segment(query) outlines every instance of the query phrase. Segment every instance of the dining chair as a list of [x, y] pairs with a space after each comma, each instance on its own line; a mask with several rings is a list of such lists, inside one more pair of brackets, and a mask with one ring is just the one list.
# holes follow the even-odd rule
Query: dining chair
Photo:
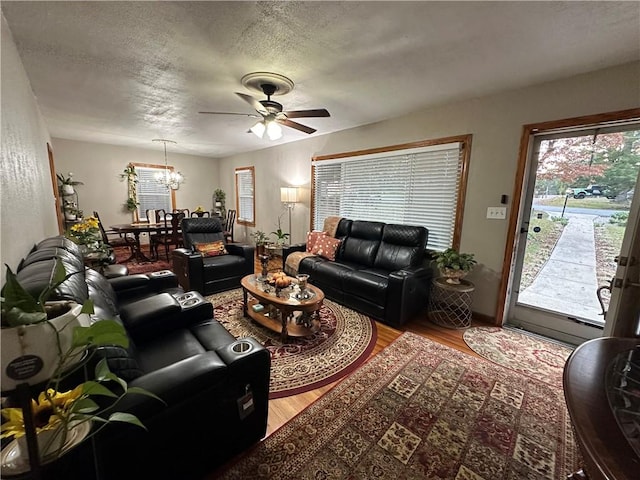
[[210, 211], [204, 210], [206, 211], [192, 211], [190, 215], [191, 218], [205, 217], [209, 218], [211, 215]]
[[185, 217], [189, 217], [190, 215], [190, 210], [187, 208], [183, 209], [173, 209], [172, 213], [176, 214], [177, 213], [183, 213]]
[[123, 235], [113, 230], [106, 230], [103, 224], [97, 211], [93, 211], [93, 216], [98, 220], [98, 224], [103, 242], [107, 246], [112, 248], [117, 247], [128, 247], [133, 253], [133, 246], [135, 245], [135, 241], [133, 237], [127, 234]]
[[236, 217], [236, 210], [228, 210], [227, 213], [226, 224], [225, 222], [224, 233], [225, 241], [229, 243], [234, 241], [233, 238], [233, 233], [234, 225]]
[[166, 213], [163, 218], [164, 226], [159, 233], [150, 237], [151, 249], [155, 259], [158, 259], [158, 250], [160, 245], [164, 245], [167, 260], [169, 260], [169, 247], [173, 245], [177, 248], [183, 245], [183, 241], [182, 234], [180, 230], [180, 222], [186, 215], [182, 212], [177, 213]]

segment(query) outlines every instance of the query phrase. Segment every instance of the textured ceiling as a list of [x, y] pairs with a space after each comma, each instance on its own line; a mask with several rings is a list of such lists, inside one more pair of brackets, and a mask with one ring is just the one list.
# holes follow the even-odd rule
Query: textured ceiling
[[640, 2], [632, 2], [135, 2], [2, 2], [2, 10], [13, 36], [50, 132], [55, 137], [158, 149], [152, 138], [168, 138], [177, 142], [175, 152], [220, 157], [307, 138], [307, 134], [285, 127], [282, 139], [274, 142], [246, 133], [256, 120], [245, 116], [197, 114], [200, 110], [251, 113], [256, 112], [233, 92], [249, 93], [260, 99], [265, 98], [246, 89], [239, 81], [245, 74], [258, 71], [277, 72], [296, 82], [292, 92], [275, 98], [286, 110], [327, 108], [331, 118], [295, 119], [318, 130], [316, 136], [394, 117], [435, 105], [557, 79], [640, 59]]

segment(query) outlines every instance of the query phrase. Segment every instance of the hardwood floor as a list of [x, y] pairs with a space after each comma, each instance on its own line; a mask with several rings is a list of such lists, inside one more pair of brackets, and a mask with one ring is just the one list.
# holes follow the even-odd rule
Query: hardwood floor
[[[377, 342], [370, 356], [374, 355], [391, 343], [405, 331], [409, 331], [423, 336], [429, 339], [459, 350], [465, 353], [477, 356], [466, 344], [463, 339], [464, 330], [457, 330], [441, 327], [429, 322], [425, 315], [409, 322], [403, 326], [403, 330], [398, 330], [380, 322], [376, 321], [377, 331]], [[339, 380], [333, 383], [314, 390], [296, 395], [269, 401], [269, 413], [267, 437], [332, 388]], [[282, 267], [282, 260], [278, 257], [270, 259], [268, 267], [270, 272], [276, 271]], [[485, 326], [489, 325], [478, 320], [473, 320], [472, 325]], [[260, 274], [261, 268], [260, 262], [256, 261], [255, 272]]]

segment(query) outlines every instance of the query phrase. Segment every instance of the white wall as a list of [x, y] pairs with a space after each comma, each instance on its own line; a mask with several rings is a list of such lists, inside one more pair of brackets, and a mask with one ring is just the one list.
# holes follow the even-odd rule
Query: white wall
[[1, 283], [5, 282], [5, 262], [15, 271], [19, 262], [35, 244], [44, 238], [58, 233], [55, 211], [55, 201], [48, 160], [47, 143], [50, 139], [31, 88], [30, 84], [4, 16], [2, 16], [0, 25], [2, 50], [1, 61], [1, 114], [0, 185], [2, 198], [1, 207], [0, 259], [2, 264]]
[[[315, 155], [323, 155], [392, 145], [469, 133], [473, 134], [470, 169], [460, 250], [474, 253], [480, 264], [468, 278], [476, 283], [473, 310], [492, 317], [496, 310], [497, 298], [507, 234], [507, 220], [486, 220], [486, 207], [499, 205], [501, 193], [512, 196], [518, 157], [518, 149], [523, 125], [533, 123], [640, 107], [640, 64], [635, 63], [545, 84], [425, 110], [399, 118], [328, 135], [311, 137], [307, 140], [228, 158], [222, 161], [220, 172], [226, 192], [233, 192], [233, 172], [235, 167], [254, 165], [256, 170], [256, 229], [271, 232], [282, 207], [279, 200], [279, 186], [290, 184], [303, 185], [307, 195], [306, 204], [295, 206], [292, 232], [294, 242], [302, 242], [310, 224], [308, 195], [310, 190], [311, 158]], [[250, 233], [251, 229], [238, 229], [236, 237], [242, 239], [243, 232]]]
[[[143, 149], [53, 138], [52, 143], [56, 171], [65, 175], [72, 171], [75, 180], [81, 181], [85, 184], [77, 187], [79, 208], [83, 210], [85, 217], [97, 209], [103, 223], [107, 226], [120, 223], [129, 223], [133, 215], [124, 208], [128, 196], [127, 183], [120, 176], [129, 162], [149, 164], [164, 165], [164, 150]], [[167, 147], [168, 164], [183, 174], [185, 180], [175, 192], [176, 208], [186, 208], [193, 210], [200, 205], [207, 210], [213, 209], [213, 192], [220, 184], [218, 160], [205, 157], [172, 153]]]

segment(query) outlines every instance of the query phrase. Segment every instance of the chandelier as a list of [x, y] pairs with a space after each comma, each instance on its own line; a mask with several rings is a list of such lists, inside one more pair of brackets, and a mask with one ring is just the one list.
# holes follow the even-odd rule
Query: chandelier
[[181, 173], [169, 169], [167, 158], [167, 143], [176, 144], [175, 141], [164, 139], [153, 139], [154, 142], [162, 142], [164, 145], [164, 158], [165, 166], [164, 171], [159, 171], [154, 175], [154, 179], [159, 183], [163, 185], [168, 189], [177, 190], [184, 179]]

